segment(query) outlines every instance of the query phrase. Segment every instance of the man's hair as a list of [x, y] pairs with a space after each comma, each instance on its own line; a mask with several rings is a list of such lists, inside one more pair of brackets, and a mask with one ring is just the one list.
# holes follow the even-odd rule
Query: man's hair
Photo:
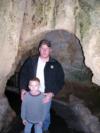
[[39, 44], [38, 49], [43, 45], [45, 44], [46, 45], [49, 47], [51, 47], [51, 41], [44, 39], [42, 40], [41, 40]]
[[33, 78], [28, 82], [32, 81], [36, 81], [40, 83], [40, 82], [39, 78], [35, 77]]

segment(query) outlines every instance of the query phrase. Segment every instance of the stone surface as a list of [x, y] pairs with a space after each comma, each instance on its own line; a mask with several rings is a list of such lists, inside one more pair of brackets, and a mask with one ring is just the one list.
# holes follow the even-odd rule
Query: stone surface
[[48, 32], [48, 33], [44, 35], [44, 38], [46, 38], [52, 42], [52, 56], [56, 58], [62, 65], [64, 69], [65, 75], [65, 79], [70, 81], [74, 81], [84, 83], [88, 83], [91, 78], [91, 73], [89, 74], [90, 71], [87, 68], [84, 63], [84, 59], [82, 50], [81, 45], [77, 37], [73, 34], [68, 32], [69, 31], [63, 30], [53, 30], [55, 31]]
[[[9, 105], [7, 98], [3, 96], [0, 96], [0, 132], [5, 132], [6, 133], [7, 130], [9, 126], [9, 123], [12, 122], [12, 121], [15, 117], [16, 116], [14, 111], [12, 111], [11, 107]], [[5, 127], [6, 127], [6, 128], [5, 129]]]
[[[85, 61], [87, 66], [90, 67], [93, 72], [94, 78], [93, 76], [93, 81], [98, 83], [99, 85], [99, 62], [98, 64], [99, 57], [99, 53], [94, 60], [91, 59], [91, 55], [86, 53], [91, 50], [87, 47], [92, 44], [88, 43], [92, 36], [91, 36], [94, 32], [89, 30], [92, 26], [96, 27], [95, 25], [99, 26], [99, 6], [98, 5], [96, 1], [96, 7], [92, 9], [94, 2], [94, 0], [92, 3], [84, 1], [73, 0], [69, 1], [70, 0], [64, 1], [66, 0], [58, 1], [34, 1], [30, 0], [22, 1], [10, 1], [10, 0], [6, 2], [7, 3], [1, 1], [2, 9], [1, 7], [1, 12], [0, 16], [1, 16], [0, 22], [1, 26], [1, 31], [2, 35], [0, 37], [0, 41], [2, 45], [3, 42], [3, 48], [0, 44], [1, 53], [0, 54], [0, 58], [1, 62], [3, 62], [1, 65], [0, 73], [1, 73], [0, 81], [2, 93], [4, 92], [5, 86], [8, 79], [14, 72], [16, 68], [16, 66], [23, 57], [25, 59], [24, 55], [28, 53], [32, 48], [35, 49], [38, 43], [42, 38], [51, 34], [55, 36], [53, 39], [54, 44], [55, 42], [54, 51], [58, 51], [61, 47], [59, 43], [61, 42], [62, 46], [68, 48], [67, 50], [63, 48], [62, 48], [64, 52], [62, 52], [58, 57], [61, 61], [64, 67], [64, 70], [66, 74], [66, 78], [68, 74], [69, 76], [69, 79], [77, 77], [77, 78], [81, 79], [79, 71], [84, 72], [82, 73], [86, 72], [83, 61], [84, 60], [83, 53], [84, 51]], [[65, 41], [66, 41], [65, 36], [68, 36], [75, 33], [80, 33], [79, 37], [82, 43], [82, 49], [81, 46], [81, 42], [79, 45], [76, 41], [76, 44], [72, 42], [71, 37], [69, 37], [70, 41], [65, 45], [65, 42], [60, 41], [56, 41], [56, 34], [57, 31], [53, 32], [52, 31], [57, 29], [61, 30], [60, 34], [62, 34], [60, 38]], [[87, 77], [89, 73], [87, 72], [83, 80]], [[70, 68], [71, 73], [70, 74], [68, 72], [68, 68]], [[98, 38], [96, 42], [97, 48], [98, 46]], [[83, 22], [87, 24], [88, 25], [83, 25], [82, 21]], [[62, 33], [62, 29], [67, 30]], [[81, 16], [81, 20], [80, 21], [79, 19], [80, 15]], [[87, 37], [86, 34], [87, 32], [89, 32]], [[85, 20], [84, 18], [84, 13], [86, 18]], [[94, 38], [97, 38], [96, 34]], [[49, 40], [52, 40], [51, 36]], [[59, 46], [57, 50], [57, 48], [58, 44]], [[93, 49], [94, 50], [95, 49], [91, 47], [91, 49]], [[91, 61], [88, 61], [88, 57], [89, 59]], [[79, 22], [79, 23], [76, 22], [79, 20]], [[55, 58], [57, 54], [56, 55], [54, 54]], [[98, 18], [98, 19], [94, 19], [94, 18]], [[6, 66], [6, 70], [5, 68], [4, 66]], [[95, 31], [97, 32], [96, 28]], [[73, 46], [76, 45], [77, 43], [77, 46]], [[69, 44], [72, 43], [74, 44]], [[79, 47], [81, 48], [76, 48]], [[83, 52], [82, 50], [83, 47]], [[76, 50], [77, 52], [74, 51]]]
[[83, 102], [78, 98], [73, 95], [70, 95], [69, 100], [71, 109], [73, 110], [74, 114], [77, 118], [78, 119], [77, 122], [76, 121], [78, 127], [74, 127], [80, 130], [82, 129], [85, 133], [95, 133], [93, 132], [98, 133], [100, 133], [100, 123], [98, 118], [92, 115], [91, 111], [86, 107], [85, 106]]
[[93, 0], [89, 1], [84, 0], [80, 0], [79, 3], [79, 7], [81, 7], [77, 9], [79, 9], [77, 12], [76, 19], [77, 24], [76, 28], [77, 26], [77, 31], [76, 33], [79, 38], [80, 38], [83, 49], [84, 54], [85, 58], [85, 64], [91, 69], [93, 74], [92, 81], [97, 84], [100, 85], [100, 60], [99, 62], [100, 58], [100, 43], [99, 45], [100, 39], [100, 1], [96, 0], [98, 1]]
[[[64, 33], [67, 34], [72, 34], [69, 32], [75, 33], [79, 33], [80, 35], [78, 36], [80, 39], [82, 46], [85, 58], [85, 62], [88, 67], [93, 71], [93, 82], [96, 82], [98, 85], [100, 80], [99, 77], [99, 67], [100, 69], [99, 59], [100, 55], [99, 54], [99, 37], [98, 39], [99, 33], [99, 1], [92, 0], [94, 1], [91, 2], [74, 0], [68, 1], [70, 0], [64, 1], [66, 0], [58, 1], [34, 1], [30, 0], [16, 1], [17, 0], [13, 1], [8, 0], [7, 2], [3, 1], [0, 1], [0, 4], [2, 8], [0, 8], [0, 22], [1, 26], [0, 31], [2, 33], [0, 36], [0, 51], [1, 49], [0, 58], [1, 63], [0, 74], [0, 85], [2, 93], [4, 92], [5, 86], [8, 79], [14, 72], [19, 61], [22, 57], [22, 55], [24, 55], [33, 48], [36, 48], [37, 45], [40, 40], [41, 39], [48, 34], [50, 35], [50, 31], [52, 30], [59, 29], [58, 31], [62, 29], [66, 30], [66, 32], [62, 33], [61, 37], [63, 41], [63, 35], [64, 37], [64, 41], [66, 41]], [[60, 52], [62, 57], [57, 57], [59, 58], [63, 58], [62, 56], [64, 56], [69, 59], [67, 60], [64, 59], [65, 63], [65, 65], [62, 59], [62, 65], [63, 63], [66, 74], [67, 69], [65, 66], [67, 63], [67, 61], [71, 63], [71, 62], [75, 61], [74, 57], [75, 53], [75, 49], [82, 51], [80, 50], [82, 50], [78, 43], [76, 47], [80, 47], [79, 49], [75, 48], [74, 44], [69, 44], [69, 46], [64, 44], [63, 45], [64, 47], [68, 47], [67, 52], [63, 47], [64, 53], [63, 51], [64, 55]], [[81, 51], [79, 57], [77, 52], [76, 56], [77, 54], [77, 59], [74, 67], [70, 65], [71, 67], [71, 74], [78, 77], [77, 72], [74, 73], [74, 72], [73, 68], [78, 67], [77, 70], [85, 71], [82, 68], [83, 63], [78, 63], [77, 61], [82, 59], [82, 62], [83, 62], [84, 58], [82, 54], [83, 54]], [[55, 42], [54, 50], [56, 50], [56, 47], [60, 44], [56, 44], [61, 42], [60, 40]], [[51, 34], [55, 35], [54, 32], [51, 32]], [[94, 30], [96, 34], [93, 34]], [[84, 14], [85, 16], [86, 19], [84, 19]], [[95, 7], [93, 6], [94, 4], [95, 2]], [[79, 20], [80, 15], [81, 19]], [[93, 40], [93, 43], [90, 42]], [[56, 37], [55, 39], [52, 39], [55, 41]], [[71, 39], [70, 36], [69, 39]], [[84, 24], [86, 23], [87, 25]], [[66, 54], [68, 53], [69, 55]], [[58, 55], [53, 55], [56, 56]]]
[[53, 108], [59, 116], [61, 116], [66, 122], [68, 126], [73, 132], [88, 133], [100, 133], [100, 123], [98, 118], [92, 114], [90, 110], [86, 106], [84, 103], [84, 101], [73, 95], [70, 95], [69, 98], [69, 103], [68, 101], [66, 102], [63, 101], [63, 102], [59, 99], [54, 99], [53, 102]]
[[12, 120], [12, 110], [9, 106], [7, 99], [3, 97], [4, 95], [4, 94], [6, 83], [9, 77], [14, 73], [16, 66], [17, 61], [16, 59], [18, 52], [19, 43], [21, 28], [23, 21], [23, 17], [25, 6], [25, 0], [13, 0], [15, 1], [7, 0], [0, 0], [0, 63], [1, 61], [0, 66], [0, 133], [5, 127], [5, 129]]
[[23, 16], [25, 7], [25, 0], [19, 1], [21, 0], [10, 1], [12, 0], [0, 0], [0, 27], [1, 25], [0, 32], [0, 63], [1, 61], [0, 68], [0, 94], [4, 93], [6, 83], [9, 77], [14, 71], [16, 67], [16, 60], [18, 52], [19, 43], [21, 28], [23, 20]]
[[[100, 38], [99, 40], [100, 32], [100, 0], [89, 0], [91, 1], [83, 0], [52, 0], [54, 1], [48, 0], [0, 0], [0, 58], [0, 95], [4, 94], [6, 84], [8, 79], [13, 75], [16, 70], [16, 68], [23, 64], [24, 59], [29, 55], [32, 48], [34, 49], [33, 52], [35, 55], [37, 45], [40, 40], [46, 37], [53, 41], [53, 46], [54, 50], [53, 52], [53, 56], [58, 58], [61, 62], [64, 68], [66, 75], [66, 80], [77, 80], [83, 82], [86, 80], [91, 80], [91, 72], [89, 72], [85, 66], [86, 64], [91, 70], [93, 74], [92, 81], [100, 86], [100, 44], [99, 46]], [[84, 61], [85, 59], [85, 63], [84, 65]]]

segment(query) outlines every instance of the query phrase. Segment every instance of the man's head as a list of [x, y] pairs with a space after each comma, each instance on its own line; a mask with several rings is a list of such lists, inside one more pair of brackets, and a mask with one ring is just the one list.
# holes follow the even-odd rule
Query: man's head
[[49, 58], [50, 55], [52, 50], [51, 49], [51, 42], [45, 39], [44, 39], [40, 41], [38, 48], [40, 55], [42, 58]]

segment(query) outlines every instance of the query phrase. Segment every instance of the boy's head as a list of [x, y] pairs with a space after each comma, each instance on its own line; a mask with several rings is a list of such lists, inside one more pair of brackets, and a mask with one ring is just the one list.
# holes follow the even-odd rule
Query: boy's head
[[36, 77], [34, 78], [29, 81], [29, 85], [28, 86], [31, 92], [32, 91], [38, 91], [40, 86], [40, 80]]

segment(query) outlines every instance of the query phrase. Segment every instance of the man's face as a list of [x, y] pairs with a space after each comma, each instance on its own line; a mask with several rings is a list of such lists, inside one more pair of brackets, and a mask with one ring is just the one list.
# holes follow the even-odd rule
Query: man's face
[[51, 48], [46, 45], [47, 44], [42, 44], [40, 48], [39, 47], [40, 56], [43, 58], [48, 58], [50, 56], [51, 52]]

